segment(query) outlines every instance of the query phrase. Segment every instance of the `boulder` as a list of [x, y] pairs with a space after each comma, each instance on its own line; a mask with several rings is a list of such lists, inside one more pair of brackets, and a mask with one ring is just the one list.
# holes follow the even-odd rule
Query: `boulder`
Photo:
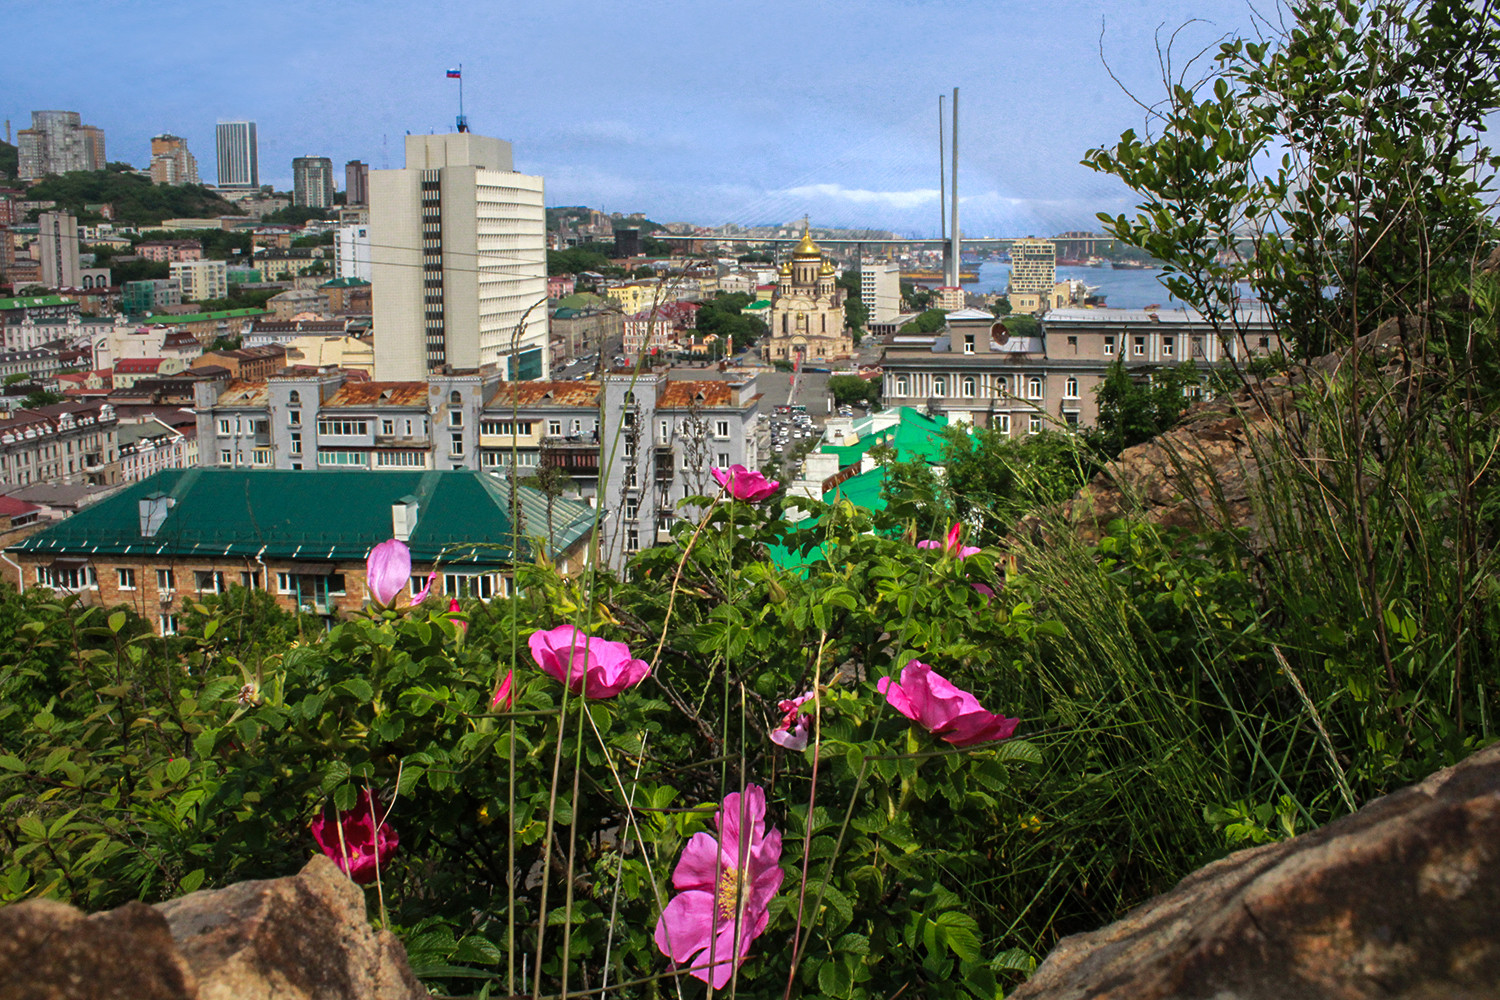
[[2, 1000], [96, 1000], [115, 997], [147, 1000], [413, 1000], [429, 996], [410, 970], [401, 944], [387, 931], [373, 931], [366, 917], [364, 892], [319, 854], [297, 876], [239, 883], [222, 889], [201, 891], [151, 907], [136, 902], [92, 917], [53, 901], [35, 901], [0, 909], [0, 969], [8, 970], [0, 987]]
[[1478, 1000], [1500, 995], [1500, 747], [1496, 744], [1414, 786], [1373, 801], [1354, 814], [1287, 841], [1238, 852], [1187, 877], [1177, 887], [1103, 929], [1064, 939], [1011, 1000], [1360, 1000]]

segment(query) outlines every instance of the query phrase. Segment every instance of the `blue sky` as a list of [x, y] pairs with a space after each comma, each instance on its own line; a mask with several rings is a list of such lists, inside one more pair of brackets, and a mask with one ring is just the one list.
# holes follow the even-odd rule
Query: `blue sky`
[[213, 129], [218, 119], [256, 120], [262, 181], [289, 188], [294, 155], [331, 156], [342, 187], [342, 164], [349, 159], [400, 167], [404, 133], [451, 130], [459, 89], [444, 71], [463, 63], [465, 107], [474, 131], [512, 141], [517, 170], [545, 176], [548, 205], [575, 204], [700, 224], [780, 222], [810, 214], [817, 225], [868, 226], [925, 236], [938, 230], [937, 96], [960, 87], [960, 187], [963, 230], [971, 235], [1045, 235], [1072, 228], [1096, 228], [1094, 212], [1127, 210], [1134, 202], [1123, 186], [1078, 164], [1084, 152], [1144, 123], [1143, 112], [1108, 74], [1099, 47], [1122, 82], [1150, 101], [1162, 94], [1155, 35], [1189, 22], [1184, 51], [1254, 27], [1245, 0], [966, 3], [889, 0], [844, 3], [596, 2], [545, 3], [264, 0], [252, 3], [63, 0], [5, 3], [8, 23], [28, 25], [27, 43], [9, 46], [0, 71], [0, 112], [19, 130], [35, 108], [73, 109], [106, 131], [109, 159], [147, 165], [150, 136], [166, 130], [186, 137], [206, 180], [214, 180]]

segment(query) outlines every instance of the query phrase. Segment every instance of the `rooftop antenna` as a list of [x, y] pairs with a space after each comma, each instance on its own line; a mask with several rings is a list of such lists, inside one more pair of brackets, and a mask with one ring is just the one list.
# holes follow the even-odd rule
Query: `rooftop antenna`
[[949, 232], [950, 247], [948, 285], [954, 288], [960, 287], [961, 273], [958, 180], [958, 122], [959, 88], [954, 87], [952, 98], [952, 138], [951, 181], [949, 193], [951, 217]]
[[463, 92], [462, 67], [461, 62], [457, 68], [447, 70], [447, 78], [459, 80], [459, 112], [456, 119], [456, 128], [458, 133], [467, 133], [469, 128], [466, 116], [463, 109]]
[[388, 154], [388, 135], [383, 133], [382, 138], [382, 169], [389, 169]]

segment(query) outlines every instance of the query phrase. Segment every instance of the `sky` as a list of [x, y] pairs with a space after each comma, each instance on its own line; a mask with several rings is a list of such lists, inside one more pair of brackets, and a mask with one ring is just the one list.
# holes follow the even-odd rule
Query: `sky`
[[9, 45], [0, 67], [0, 113], [18, 131], [38, 109], [74, 110], [106, 132], [107, 158], [147, 166], [150, 136], [167, 131], [186, 138], [205, 182], [215, 180], [214, 127], [218, 120], [256, 120], [261, 181], [289, 190], [293, 156], [329, 156], [342, 189], [344, 162], [360, 158], [376, 169], [402, 166], [404, 134], [452, 131], [460, 87], [445, 72], [462, 64], [464, 105], [472, 131], [512, 142], [516, 170], [545, 177], [547, 205], [578, 205], [700, 225], [785, 223], [808, 215], [815, 226], [879, 228], [913, 236], [936, 236], [939, 227], [938, 96], [959, 88], [960, 228], [968, 236], [1040, 236], [1099, 227], [1094, 213], [1128, 211], [1136, 201], [1122, 183], [1079, 164], [1085, 152], [1145, 126], [1144, 110], [1164, 93], [1157, 45], [1179, 27], [1179, 60], [1226, 35], [1255, 33], [1256, 21], [1247, 0], [1109, 0], [1093, 3], [764, 0], [756, 3], [569, 0], [569, 4], [482, 0], [412, 3], [389, 0], [222, 3], [217, 0], [0, 0], [7, 23], [28, 25], [27, 43]]

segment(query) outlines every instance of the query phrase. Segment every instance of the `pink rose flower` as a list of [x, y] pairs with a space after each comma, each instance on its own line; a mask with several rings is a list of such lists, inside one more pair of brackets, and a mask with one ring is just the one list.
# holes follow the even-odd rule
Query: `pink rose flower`
[[534, 659], [543, 670], [569, 687], [575, 693], [591, 698], [611, 698], [642, 680], [650, 673], [650, 666], [645, 661], [632, 658], [627, 644], [587, 635], [574, 625], [562, 625], [550, 630], [533, 632], [528, 641]]
[[784, 715], [782, 721], [770, 734], [769, 738], [775, 743], [789, 750], [800, 751], [806, 748], [809, 739], [808, 728], [812, 721], [812, 716], [798, 711], [801, 705], [815, 697], [812, 691], [798, 697], [780, 701], [778, 707]]
[[741, 464], [735, 464], [726, 469], [714, 468], [710, 470], [714, 478], [733, 498], [749, 502], [759, 502], [771, 497], [779, 487], [779, 481], [767, 480], [759, 471], [751, 471]]
[[[396, 599], [407, 585], [411, 577], [412, 566], [410, 550], [406, 544], [397, 539], [390, 539], [375, 546], [367, 556], [366, 583], [373, 604], [382, 608], [393, 607]], [[438, 575], [434, 569], [429, 575], [426, 586], [412, 601], [413, 606], [419, 605], [426, 600]]]
[[956, 556], [959, 560], [982, 551], [980, 547], [960, 545], [961, 527], [960, 523], [953, 523], [944, 541], [924, 540], [916, 543], [918, 548], [927, 549], [942, 549], [945, 554]]
[[[450, 617], [450, 621], [457, 627], [461, 635], [466, 635], [468, 626], [468, 622], [462, 618], [456, 617]], [[451, 597], [448, 611], [450, 615], [455, 615], [462, 614], [462, 609], [456, 597]]]
[[877, 689], [896, 710], [951, 744], [961, 747], [1011, 738], [1019, 721], [986, 711], [972, 694], [957, 687], [935, 672], [929, 665], [913, 660], [902, 671], [899, 684], [884, 676], [877, 682]]
[[782, 882], [780, 830], [765, 827], [765, 793], [759, 786], [749, 785], [743, 794], [728, 794], [713, 820], [718, 836], [699, 831], [688, 843], [673, 874], [673, 884], [679, 893], [667, 903], [655, 928], [654, 939], [660, 951], [716, 990], [723, 989], [749, 952], [750, 942], [764, 932], [768, 923], [768, 906]]
[[[378, 868], [384, 868], [399, 845], [398, 835], [388, 822], [378, 822], [377, 806], [368, 789], [361, 791], [354, 807], [341, 813], [337, 821], [329, 820], [325, 813], [312, 820], [310, 831], [321, 850], [355, 882], [363, 884], [374, 881]], [[342, 826], [342, 842], [339, 831]]]
[[491, 702], [491, 710], [507, 711], [513, 706], [514, 700], [513, 686], [514, 680], [514, 670], [508, 672], [497, 688]]

